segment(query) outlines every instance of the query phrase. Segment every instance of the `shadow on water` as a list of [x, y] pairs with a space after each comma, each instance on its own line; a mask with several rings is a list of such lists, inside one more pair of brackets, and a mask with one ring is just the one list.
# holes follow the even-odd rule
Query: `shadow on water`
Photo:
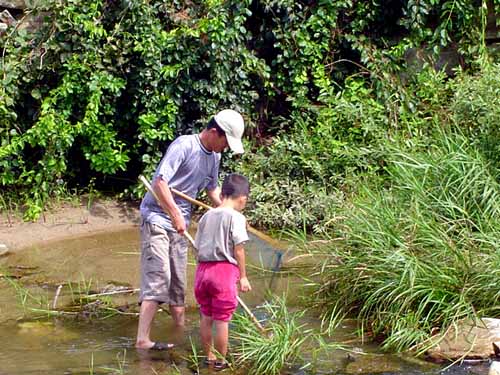
[[[135, 374], [139, 375], [213, 373], [209, 368], [196, 368], [192, 347], [200, 351], [198, 335], [198, 315], [192, 292], [187, 294], [187, 322], [184, 330], [176, 329], [166, 311], [158, 313], [152, 328], [153, 340], [175, 342], [176, 349], [166, 352], [137, 351], [134, 347], [137, 324], [137, 294], [121, 294], [112, 297], [113, 304], [122, 306], [119, 315], [93, 317], [80, 313], [59, 317], [49, 317], [46, 312], [26, 310], [21, 302], [22, 297], [5, 277], [0, 279], [0, 375], [41, 374]], [[109, 287], [139, 288], [139, 241], [137, 229], [119, 232], [101, 234], [24, 249], [0, 260], [1, 273], [18, 279], [30, 294], [49, 306], [53, 304], [58, 285], [63, 285], [57, 303], [59, 308], [66, 306], [75, 294], [99, 292]], [[442, 372], [443, 367], [395, 355], [381, 354], [376, 345], [353, 342], [351, 352], [331, 351], [315, 362], [315, 367], [288, 369], [285, 374], [401, 374], [484, 375], [488, 374], [488, 364], [457, 366]], [[294, 276], [261, 271], [257, 265], [272, 269], [278, 260], [275, 249], [267, 248], [259, 240], [246, 248], [250, 260], [249, 275], [253, 288], [252, 292], [241, 296], [259, 317], [259, 309], [255, 307], [261, 304], [272, 294], [287, 294], [290, 309], [300, 309], [300, 280]], [[345, 321], [334, 339], [340, 341], [353, 338], [354, 322]], [[192, 288], [195, 265], [191, 263], [188, 270], [188, 286]], [[308, 315], [306, 322], [312, 327], [319, 327], [316, 318]]]

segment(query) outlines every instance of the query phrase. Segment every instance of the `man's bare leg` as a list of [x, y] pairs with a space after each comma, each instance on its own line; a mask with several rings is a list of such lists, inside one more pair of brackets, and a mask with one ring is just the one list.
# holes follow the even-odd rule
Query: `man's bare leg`
[[152, 347], [154, 343], [150, 340], [150, 336], [151, 326], [159, 305], [156, 301], [145, 300], [141, 303], [137, 336], [135, 347], [137, 348], [144, 349], [148, 349]]
[[175, 324], [179, 327], [183, 327], [185, 324], [185, 306], [182, 306], [170, 305], [170, 312]]

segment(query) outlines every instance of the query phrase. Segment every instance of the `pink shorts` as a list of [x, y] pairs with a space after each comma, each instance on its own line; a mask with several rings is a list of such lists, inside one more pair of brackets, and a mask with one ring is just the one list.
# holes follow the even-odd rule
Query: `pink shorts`
[[237, 299], [237, 283], [239, 279], [239, 268], [235, 265], [228, 262], [203, 262], [198, 264], [195, 277], [195, 296], [203, 315], [210, 317], [215, 320], [226, 321], [230, 320], [238, 304]]

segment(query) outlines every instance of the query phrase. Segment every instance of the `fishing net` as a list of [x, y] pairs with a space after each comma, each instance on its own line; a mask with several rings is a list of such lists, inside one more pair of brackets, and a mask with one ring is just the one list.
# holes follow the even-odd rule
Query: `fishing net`
[[249, 233], [250, 240], [245, 247], [247, 257], [250, 263], [263, 269], [271, 271], [279, 271], [281, 267], [283, 258], [283, 250], [277, 248], [275, 244], [264, 240], [254, 234]]

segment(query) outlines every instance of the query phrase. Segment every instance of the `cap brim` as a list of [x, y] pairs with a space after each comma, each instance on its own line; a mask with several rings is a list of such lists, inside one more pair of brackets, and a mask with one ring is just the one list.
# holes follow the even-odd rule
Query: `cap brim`
[[226, 133], [226, 137], [229, 147], [234, 154], [243, 154], [244, 152], [243, 144], [242, 143], [241, 139], [236, 138], [228, 135]]

